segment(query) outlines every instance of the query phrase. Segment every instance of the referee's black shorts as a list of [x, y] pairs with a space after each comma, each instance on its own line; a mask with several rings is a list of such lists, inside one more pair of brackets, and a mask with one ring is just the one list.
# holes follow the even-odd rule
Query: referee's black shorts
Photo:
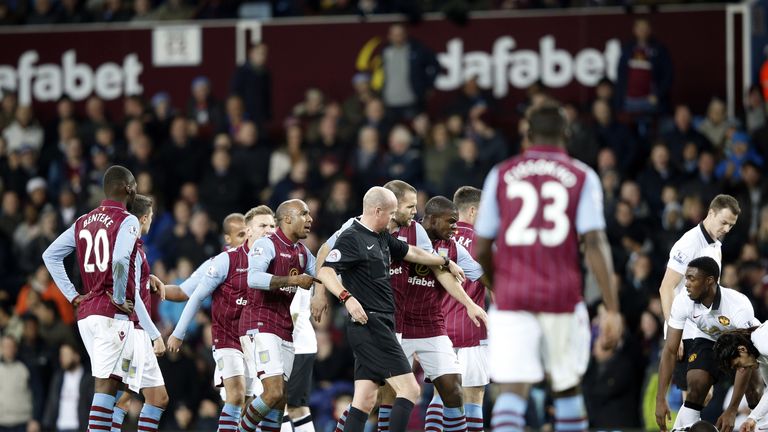
[[396, 337], [393, 314], [388, 314], [366, 311], [368, 322], [364, 325], [349, 321], [347, 325], [347, 339], [353, 351], [355, 359], [355, 371], [354, 376], [355, 380], [370, 380], [382, 384], [388, 378], [413, 372]]

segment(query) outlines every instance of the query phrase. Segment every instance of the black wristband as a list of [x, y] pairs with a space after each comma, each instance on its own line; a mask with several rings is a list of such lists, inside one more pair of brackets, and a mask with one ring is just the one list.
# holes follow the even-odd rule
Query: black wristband
[[446, 270], [447, 269], [449, 268], [450, 260], [447, 256], [444, 256], [444, 262], [443, 266]]

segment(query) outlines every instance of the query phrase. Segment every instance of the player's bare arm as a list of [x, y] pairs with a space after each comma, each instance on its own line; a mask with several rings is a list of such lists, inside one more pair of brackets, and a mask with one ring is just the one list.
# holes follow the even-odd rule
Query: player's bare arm
[[480, 321], [487, 326], [487, 315], [484, 309], [477, 305], [467, 294], [462, 286], [452, 274], [437, 267], [431, 267], [438, 281], [448, 294], [464, 306], [467, 310], [467, 314], [476, 327], [480, 327]]
[[184, 292], [179, 285], [164, 285], [165, 293], [165, 299], [174, 302], [186, 302], [189, 298]]
[[483, 282], [489, 290], [493, 291], [494, 273], [494, 266], [492, 252], [493, 239], [484, 238], [479, 236], [475, 239], [476, 257], [477, 261], [482, 266], [484, 273], [483, 277], [486, 279]]
[[309, 289], [316, 279], [307, 274], [300, 274], [302, 275], [288, 276], [272, 276], [269, 286], [269, 290], [274, 290], [286, 287], [298, 286], [304, 289]]
[[675, 295], [675, 288], [683, 278], [683, 275], [672, 269], [667, 267], [660, 286], [659, 291], [663, 314], [665, 321], [669, 320], [672, 305]]
[[671, 421], [671, 416], [668, 404], [666, 400], [666, 396], [671, 380], [677, 354], [677, 350], [682, 338], [682, 329], [669, 328], [666, 341], [661, 353], [658, 377], [658, 386], [656, 398], [656, 409], [655, 414], [657, 424], [662, 432], [667, 431], [667, 421]]
[[606, 312], [601, 320], [601, 332], [605, 338], [605, 343], [610, 346], [615, 346], [621, 338], [622, 330], [622, 322], [619, 307], [618, 293], [613, 278], [613, 263], [607, 238], [603, 230], [592, 230], [583, 235], [586, 262], [592, 271], [602, 294]]
[[[324, 284], [328, 291], [342, 301], [353, 319], [357, 322], [363, 324], [367, 323], [368, 318], [361, 304], [347, 291], [339, 280], [336, 271], [329, 267], [322, 267], [318, 273], [318, 279]], [[346, 295], [341, 294], [346, 293]]]
[[166, 290], [165, 285], [158, 277], [153, 274], [149, 274], [150, 287], [152, 292], [158, 295], [162, 301], [166, 299]]
[[[324, 284], [316, 282], [314, 287], [314, 291], [311, 299], [310, 308], [311, 314], [315, 321], [319, 323], [321, 320], [328, 307], [328, 298]], [[320, 274], [319, 273], [327, 256], [330, 251], [327, 243], [323, 243], [323, 244], [318, 251], [316, 259], [316, 274]]]

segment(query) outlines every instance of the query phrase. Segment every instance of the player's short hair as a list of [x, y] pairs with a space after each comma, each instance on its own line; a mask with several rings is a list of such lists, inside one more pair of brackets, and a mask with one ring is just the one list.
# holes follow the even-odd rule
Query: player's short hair
[[464, 211], [473, 206], [477, 207], [480, 201], [482, 192], [480, 189], [470, 186], [462, 186], [454, 193], [453, 202], [455, 204], [459, 211]]
[[758, 327], [750, 327], [752, 328], [730, 330], [723, 332], [713, 346], [713, 351], [715, 355], [715, 359], [720, 368], [724, 371], [730, 371], [732, 361], [739, 356], [738, 346], [744, 346], [748, 353], [756, 358], [760, 357], [760, 353], [751, 341], [751, 334]]
[[136, 194], [135, 198], [130, 205], [129, 211], [138, 218], [140, 218], [148, 214], [153, 207], [154, 203], [153, 199], [149, 196], [140, 194]]
[[706, 421], [700, 420], [685, 429], [689, 432], [718, 432], [718, 429], [712, 424]]
[[223, 233], [229, 235], [231, 228], [231, 224], [239, 222], [244, 222], [245, 218], [243, 214], [239, 213], [231, 213], [225, 217], [222, 223], [223, 227]]
[[719, 194], [710, 202], [709, 209], [717, 213], [721, 210], [726, 209], [730, 210], [733, 214], [737, 216], [740, 214], [741, 210], [738, 202], [733, 196], [725, 194]]
[[245, 214], [244, 219], [246, 225], [257, 216], [265, 215], [269, 215], [273, 217], [275, 216], [273, 211], [268, 206], [264, 205], [259, 205], [259, 206], [252, 208]]
[[704, 256], [693, 259], [688, 264], [688, 268], [696, 268], [707, 277], [711, 276], [717, 281], [719, 280], [720, 272], [719, 267], [717, 263], [713, 258]]
[[135, 181], [133, 174], [125, 167], [118, 165], [113, 165], [107, 169], [103, 177], [103, 187], [105, 192], [109, 196], [112, 192], [129, 184], [133, 181]]
[[556, 101], [547, 100], [539, 105], [531, 108], [527, 111], [526, 115], [529, 125], [529, 135], [533, 141], [540, 140], [547, 142], [555, 142], [564, 138], [566, 133], [567, 122], [560, 105]]
[[427, 201], [425, 205], [425, 215], [433, 216], [442, 215], [448, 213], [457, 211], [457, 207], [452, 201], [447, 198], [443, 196], [436, 196]]
[[393, 180], [386, 183], [383, 187], [393, 192], [398, 202], [404, 197], [406, 193], [410, 192], [415, 193], [417, 192], [415, 188], [409, 184], [401, 180]]

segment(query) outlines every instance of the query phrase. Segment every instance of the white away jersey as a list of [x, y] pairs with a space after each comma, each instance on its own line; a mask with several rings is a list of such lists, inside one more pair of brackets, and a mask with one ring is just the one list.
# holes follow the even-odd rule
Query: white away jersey
[[[700, 257], [705, 256], [713, 258], [721, 269], [722, 252], [721, 251], [722, 243], [718, 240], [712, 239], [701, 224], [699, 224], [688, 231], [675, 243], [670, 251], [667, 267], [684, 276], [689, 262], [694, 259]], [[675, 288], [675, 295], [684, 291], [685, 281], [684, 277]]]
[[[759, 352], [761, 354], [757, 359], [759, 370], [764, 382], [768, 384], [768, 323], [763, 324], [752, 333], [751, 338], [752, 342]], [[754, 419], [758, 422], [768, 413], [768, 392], [764, 392], [757, 406], [752, 411], [748, 417]]]
[[688, 321], [692, 323], [698, 331], [694, 337], [700, 337], [715, 341], [723, 331], [741, 328], [747, 328], [761, 324], [754, 316], [753, 308], [748, 298], [739, 292], [735, 290], [718, 286], [718, 291], [710, 308], [690, 299], [686, 290], [676, 295], [672, 306], [668, 324], [670, 328], [682, 330]]

